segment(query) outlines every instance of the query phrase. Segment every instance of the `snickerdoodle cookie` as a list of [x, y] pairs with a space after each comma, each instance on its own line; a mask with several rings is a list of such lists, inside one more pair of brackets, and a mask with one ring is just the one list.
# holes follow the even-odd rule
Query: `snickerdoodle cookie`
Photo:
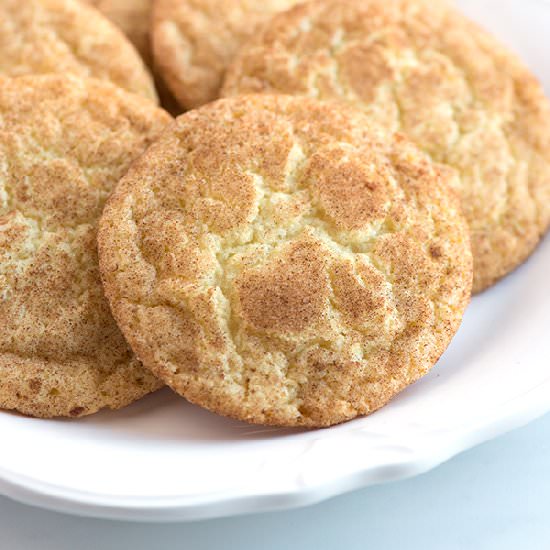
[[377, 128], [359, 111], [306, 98], [260, 95], [218, 101], [179, 117], [132, 167], [108, 202], [101, 220], [98, 238], [102, 278], [113, 313], [136, 355], [157, 375], [187, 399], [219, 413], [251, 422], [278, 425], [326, 426], [372, 412], [389, 401], [399, 391], [428, 372], [445, 349], [459, 325], [471, 291], [472, 261], [467, 227], [448, 182], [455, 172], [437, 166], [403, 137]]
[[164, 81], [184, 109], [194, 108], [217, 98], [226, 67], [241, 44], [257, 30], [258, 26], [275, 13], [295, 5], [300, 0], [154, 0], [152, 31], [153, 47], [156, 67]]
[[137, 49], [146, 64], [154, 72], [155, 83], [161, 106], [173, 115], [180, 114], [183, 110], [173, 96], [160, 76], [154, 69], [153, 57], [151, 47], [150, 32], [151, 16], [153, 0], [83, 0], [93, 6], [120, 28]]
[[73, 74], [82, 77], [92, 77], [110, 82], [127, 90], [156, 101], [156, 95], [152, 79], [141, 58], [122, 32], [96, 10], [77, 0], [1, 0], [0, 5], [0, 74], [15, 76], [50, 73]]
[[169, 121], [170, 117], [147, 100], [103, 82], [56, 75], [0, 78], [0, 407], [42, 417], [87, 415], [104, 407], [119, 408], [158, 388], [160, 383], [135, 359], [111, 315], [101, 284], [98, 266], [96, 238], [98, 220], [105, 202], [114, 185]]
[[148, 66], [152, 66], [152, 59], [149, 35], [150, 23], [153, 0], [83, 0], [92, 5], [122, 30], [136, 48], [143, 58]]
[[402, 131], [436, 161], [452, 166], [458, 171], [463, 209], [471, 230], [474, 259], [474, 291], [480, 291], [490, 286], [525, 260], [533, 250], [550, 223], [550, 106], [540, 85], [519, 60], [492, 37], [442, 1], [420, 0], [321, 0], [302, 5], [276, 17], [244, 47], [228, 74], [223, 95], [257, 92], [301, 94], [318, 98], [344, 100], [361, 109], [389, 129]]

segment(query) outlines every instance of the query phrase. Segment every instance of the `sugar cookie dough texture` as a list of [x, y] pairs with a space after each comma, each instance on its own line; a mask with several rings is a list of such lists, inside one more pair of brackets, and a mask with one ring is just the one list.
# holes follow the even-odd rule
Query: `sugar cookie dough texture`
[[103, 82], [51, 75], [0, 80], [0, 407], [42, 417], [87, 415], [104, 407], [119, 408], [158, 388], [160, 384], [134, 357], [111, 315], [99, 277], [96, 236], [98, 220], [105, 202], [115, 184], [170, 120], [169, 116], [147, 100]]
[[151, 370], [187, 399], [218, 413], [255, 423], [294, 426], [327, 426], [376, 410], [433, 366], [457, 329], [470, 295], [472, 270], [468, 232], [456, 199], [447, 186], [454, 172], [436, 166], [404, 138], [375, 128], [360, 112], [302, 98], [259, 96], [222, 100], [181, 116], [132, 167], [109, 200], [100, 224], [99, 243], [102, 276], [113, 313], [134, 351]]
[[471, 230], [474, 256], [474, 291], [482, 291], [526, 260], [550, 224], [550, 106], [540, 85], [520, 61], [493, 38], [444, 2], [427, 0], [322, 0], [305, 4], [276, 17], [244, 47], [229, 72], [223, 95], [257, 92], [301, 94], [318, 98], [343, 100], [361, 109], [388, 129], [402, 131], [436, 161], [447, 164], [458, 170], [463, 209]]
[[1, 0], [0, 5], [0, 75], [15, 76], [50, 73], [68, 74], [105, 80], [122, 88], [156, 101], [156, 94], [152, 79], [139, 55], [120, 30], [94, 9], [77, 0]]
[[163, 79], [183, 108], [188, 109], [194, 108], [218, 98], [225, 69], [242, 43], [247, 39], [271, 16], [296, 4], [300, 0], [155, 0], [153, 14], [152, 34], [155, 60], [155, 64]]

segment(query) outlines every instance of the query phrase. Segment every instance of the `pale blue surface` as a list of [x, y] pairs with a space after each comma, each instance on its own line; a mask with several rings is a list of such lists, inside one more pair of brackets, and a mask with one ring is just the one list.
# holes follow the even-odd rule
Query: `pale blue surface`
[[549, 550], [550, 544], [550, 414], [528, 426], [467, 452], [429, 473], [410, 480], [367, 489], [308, 508], [269, 514], [177, 525], [135, 524], [82, 519], [34, 509], [0, 498], [0, 550], [159, 550], [171, 549], [200, 550], [284, 550], [296, 548], [302, 550], [336, 549], [341, 550], [479, 550]]

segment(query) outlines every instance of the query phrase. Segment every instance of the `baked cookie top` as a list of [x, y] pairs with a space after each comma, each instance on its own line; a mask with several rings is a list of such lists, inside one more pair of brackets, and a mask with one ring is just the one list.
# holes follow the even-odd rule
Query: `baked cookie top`
[[92, 5], [122, 30], [136, 48], [148, 66], [152, 66], [152, 58], [149, 35], [150, 23], [153, 0], [83, 0], [87, 3]]
[[260, 92], [301, 94], [323, 99], [343, 100], [363, 110], [373, 119], [393, 131], [402, 131], [436, 161], [452, 166], [458, 171], [463, 209], [471, 230], [474, 256], [474, 290], [479, 291], [490, 286], [527, 258], [550, 223], [550, 106], [540, 85], [519, 60], [488, 34], [442, 1], [416, 0], [346, 0], [318, 0], [301, 6], [277, 16], [244, 46], [228, 73], [223, 94]]
[[273, 14], [296, 4], [300, 0], [154, 0], [152, 34], [155, 64], [163, 79], [183, 108], [188, 109], [195, 108], [217, 98], [226, 68], [241, 44], [256, 31], [257, 27]]
[[115, 184], [171, 118], [147, 100], [103, 82], [55, 75], [0, 79], [0, 407], [42, 417], [86, 415], [104, 407], [119, 408], [159, 387], [158, 381], [135, 359], [111, 315], [101, 284], [98, 266], [96, 238], [98, 220], [105, 202]]
[[63, 74], [71, 73], [81, 77], [91, 77], [107, 81], [129, 91], [156, 101], [156, 94], [152, 79], [139, 55], [123, 34], [109, 21], [94, 9], [76, 0], [1, 0], [0, 5], [0, 73], [9, 76], [18, 76], [30, 74], [58, 73]]
[[327, 426], [376, 410], [433, 366], [458, 328], [471, 291], [472, 263], [468, 233], [457, 199], [449, 190], [450, 170], [438, 167], [404, 138], [377, 128], [359, 111], [306, 98], [260, 95], [221, 100], [181, 116], [135, 164], [117, 187], [102, 216], [98, 238], [102, 279], [114, 315], [137, 356], [157, 375], [187, 399], [219, 413], [254, 423], [295, 426]]

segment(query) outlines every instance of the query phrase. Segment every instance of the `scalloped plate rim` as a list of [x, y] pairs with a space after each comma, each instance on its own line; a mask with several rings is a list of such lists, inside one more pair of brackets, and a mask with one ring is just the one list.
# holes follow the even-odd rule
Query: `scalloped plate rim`
[[[236, 492], [209, 494], [210, 498], [146, 496], [140, 497], [115, 497], [62, 488], [12, 472], [0, 467], [0, 493], [25, 504], [38, 506], [60, 512], [89, 517], [135, 521], [169, 522], [197, 520], [295, 508], [315, 504], [351, 491], [382, 483], [406, 479], [427, 472], [460, 453], [472, 448], [492, 438], [522, 426], [550, 411], [550, 377], [544, 384], [540, 384], [512, 401], [521, 403], [514, 411], [500, 415], [495, 412], [491, 421], [482, 423], [475, 429], [464, 429], [449, 440], [439, 453], [415, 449], [415, 457], [400, 463], [365, 468], [327, 483], [323, 483], [282, 493], [249, 494]], [[537, 395], [536, 401], [527, 401], [533, 394]], [[383, 472], [388, 468], [394, 469], [390, 474]]]

